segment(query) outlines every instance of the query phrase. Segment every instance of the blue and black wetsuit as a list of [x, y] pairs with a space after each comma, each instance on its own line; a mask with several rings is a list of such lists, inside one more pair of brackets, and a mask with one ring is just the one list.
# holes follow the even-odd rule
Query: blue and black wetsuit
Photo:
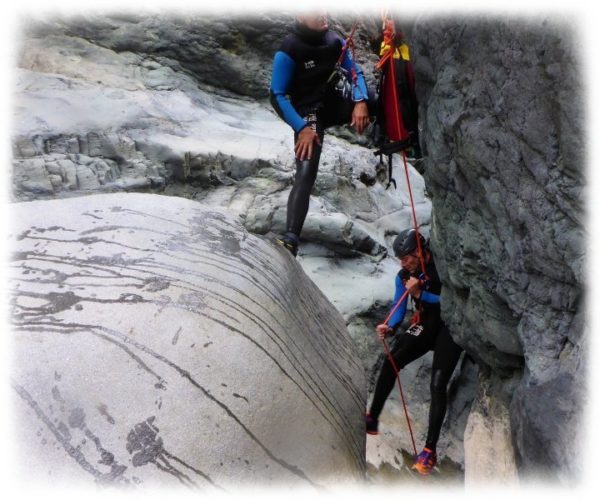
[[[338, 34], [330, 30], [319, 32], [309, 29], [297, 22], [294, 31], [285, 38], [274, 57], [270, 92], [271, 102], [277, 113], [293, 130], [295, 143], [298, 134], [305, 126], [312, 126], [322, 142], [325, 129], [330, 126], [344, 124], [350, 121], [355, 102], [368, 101], [368, 91], [362, 72], [353, 62], [350, 51], [346, 51], [340, 65], [343, 70], [350, 72], [354, 66], [357, 76], [357, 85], [352, 88], [352, 97], [345, 99], [333, 90], [333, 86], [328, 81], [342, 52], [344, 41]], [[302, 161], [297, 160], [295, 181], [288, 200], [287, 223], [287, 231], [299, 236], [308, 210], [310, 193], [316, 178], [321, 151], [321, 147], [315, 143], [311, 159]]]
[[[439, 300], [442, 286], [430, 253], [426, 267], [427, 283], [422, 291], [419, 299], [413, 299], [420, 310], [420, 321], [424, 330], [417, 336], [404, 332], [395, 338], [391, 350], [396, 365], [399, 370], [431, 350], [434, 351], [430, 389], [431, 393], [431, 401], [428, 432], [425, 447], [435, 451], [447, 405], [447, 385], [459, 359], [462, 349], [453, 341], [445, 324], [441, 318]], [[369, 414], [377, 420], [394, 385], [396, 376], [389, 359], [385, 356], [377, 382]], [[396, 277], [395, 304], [406, 290], [404, 283], [412, 276], [403, 268]], [[389, 321], [389, 327], [396, 331], [403, 321], [406, 311], [406, 300]], [[418, 273], [411, 275], [418, 277]]]

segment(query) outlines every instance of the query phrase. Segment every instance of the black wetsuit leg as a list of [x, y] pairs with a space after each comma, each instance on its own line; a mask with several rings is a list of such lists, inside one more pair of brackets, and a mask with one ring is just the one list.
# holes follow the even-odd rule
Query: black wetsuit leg
[[[419, 358], [432, 349], [436, 338], [435, 331], [429, 330], [424, 330], [419, 336], [415, 336], [405, 333], [402, 334], [397, 343], [393, 348], [392, 355], [397, 368], [400, 370], [413, 361]], [[396, 374], [392, 365], [387, 355], [383, 362], [376, 385], [369, 413], [374, 418], [377, 420], [389, 395], [394, 386], [396, 378]]]
[[[287, 231], [299, 236], [301, 231], [308, 211], [310, 196], [317, 175], [322, 147], [314, 143], [311, 159], [302, 161], [296, 160], [296, 173], [294, 183], [288, 199], [287, 212]], [[355, 104], [352, 100], [342, 98], [333, 92], [326, 96], [323, 106], [316, 113], [316, 131], [322, 144], [325, 129], [331, 126], [350, 123], [353, 109]], [[375, 96], [370, 91], [368, 103], [370, 114], [372, 114], [376, 100]], [[297, 132], [294, 136], [294, 144], [296, 143], [298, 136]], [[305, 112], [302, 116], [309, 115]]]
[[[311, 159], [301, 161], [296, 158], [296, 172], [293, 186], [288, 199], [287, 210], [287, 231], [299, 236], [301, 231], [308, 211], [310, 196], [317, 174], [322, 148], [315, 142], [313, 148]], [[324, 128], [321, 122], [317, 120], [316, 127], [316, 131], [322, 144], [324, 134]], [[294, 145], [296, 142], [299, 134], [294, 134]]]
[[425, 446], [431, 450], [435, 451], [440, 432], [446, 411], [447, 403], [447, 385], [454, 370], [458, 362], [462, 349], [452, 339], [446, 326], [443, 323], [436, 340], [434, 350], [430, 390], [431, 390], [431, 402], [430, 407], [428, 432]]

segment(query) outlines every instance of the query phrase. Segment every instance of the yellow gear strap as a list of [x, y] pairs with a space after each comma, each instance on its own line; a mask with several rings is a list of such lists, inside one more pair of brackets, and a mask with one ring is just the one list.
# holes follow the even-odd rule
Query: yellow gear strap
[[[401, 45], [394, 50], [394, 56], [393, 54], [394, 59], [399, 59], [400, 57], [404, 60], [409, 61], [410, 59], [410, 54], [408, 45], [406, 43], [402, 43]], [[390, 45], [382, 41], [380, 51], [380, 57], [390, 50]]]

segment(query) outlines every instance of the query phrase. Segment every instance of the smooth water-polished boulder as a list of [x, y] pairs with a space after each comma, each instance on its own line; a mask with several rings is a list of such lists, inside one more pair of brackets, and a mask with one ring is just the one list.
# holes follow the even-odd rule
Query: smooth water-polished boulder
[[340, 315], [285, 250], [246, 232], [238, 221], [219, 211], [179, 198], [140, 194], [109, 194], [58, 200], [14, 204], [10, 239], [12, 351], [11, 379], [16, 442], [21, 478], [73, 483], [82, 481], [141, 486], [178, 484], [193, 487], [228, 487], [247, 484], [322, 485], [333, 481], [361, 479], [365, 468], [364, 410], [365, 386], [363, 368]]

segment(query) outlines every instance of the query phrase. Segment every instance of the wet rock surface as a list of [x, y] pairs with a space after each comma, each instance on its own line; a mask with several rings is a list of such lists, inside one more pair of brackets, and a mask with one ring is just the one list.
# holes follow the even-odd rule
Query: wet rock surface
[[87, 483], [150, 487], [165, 485], [226, 490], [241, 485], [261, 484], [300, 485], [314, 488], [336, 481], [361, 481], [365, 470], [364, 432], [365, 372], [341, 316], [284, 249], [247, 232], [236, 219], [222, 211], [180, 198], [145, 194], [124, 193], [20, 203], [15, 207], [11, 239], [11, 323], [14, 331], [11, 382], [17, 429], [19, 473], [33, 481], [48, 477], [66, 484]]
[[[545, 474], [568, 481], [577, 475], [572, 458], [585, 396], [585, 339], [583, 313], [583, 142], [580, 68], [571, 28], [554, 20], [476, 19], [435, 19], [424, 16], [400, 21], [412, 48], [419, 94], [425, 181], [409, 166], [419, 221], [431, 241], [444, 287], [443, 314], [455, 339], [468, 351], [451, 386], [451, 402], [438, 451], [459, 469], [479, 461], [464, 477], [485, 480], [495, 467], [472, 454], [474, 442], [482, 440], [503, 453], [497, 459], [507, 478]], [[259, 234], [282, 231], [294, 171], [291, 130], [276, 117], [266, 100], [272, 54], [292, 21], [291, 16], [257, 16], [246, 19], [163, 16], [109, 15], [54, 19], [24, 25], [17, 69], [13, 142], [13, 199], [19, 200], [50, 199], [118, 191], [151, 192], [192, 199], [233, 213], [247, 230]], [[342, 314], [357, 347], [366, 373], [372, 380], [381, 350], [372, 330], [389, 308], [397, 262], [389, 256], [393, 236], [412, 223], [400, 160], [395, 161], [398, 191], [385, 190], [385, 170], [357, 135], [344, 128], [328, 133], [297, 262]], [[410, 445], [394, 390], [382, 417], [385, 440], [367, 441], [370, 476], [402, 473]], [[421, 436], [426, 420], [430, 358], [426, 357], [406, 370], [405, 383]], [[358, 37], [358, 59], [371, 83], [377, 22], [365, 15]], [[334, 19], [334, 25], [347, 34], [353, 21]], [[534, 441], [544, 443], [544, 453], [537, 452]]]
[[427, 155], [424, 175], [433, 203], [432, 240], [444, 289], [441, 307], [455, 339], [484, 367], [498, 400], [508, 387], [514, 387], [509, 405], [512, 439], [519, 470], [527, 477], [543, 474], [569, 481], [578, 475], [572, 466], [581, 437], [579, 424], [584, 404], [585, 344], [583, 315], [584, 299], [584, 149], [582, 86], [575, 34], [567, 21], [541, 19], [526, 21], [500, 19], [417, 21], [411, 31], [423, 111], [423, 140]]

